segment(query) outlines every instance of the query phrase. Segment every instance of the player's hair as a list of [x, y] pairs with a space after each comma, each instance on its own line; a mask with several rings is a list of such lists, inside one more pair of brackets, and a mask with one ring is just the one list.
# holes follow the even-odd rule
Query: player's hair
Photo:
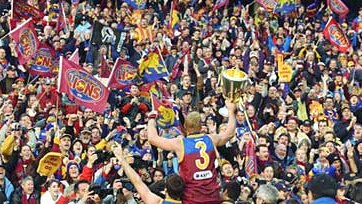
[[192, 133], [199, 132], [201, 128], [201, 117], [199, 113], [197, 112], [192, 112], [188, 114], [185, 121], [185, 127], [188, 132], [188, 133]]
[[168, 194], [172, 199], [179, 200], [182, 198], [183, 193], [185, 185], [183, 180], [179, 175], [175, 174], [172, 174], [168, 176], [166, 180], [166, 189]]

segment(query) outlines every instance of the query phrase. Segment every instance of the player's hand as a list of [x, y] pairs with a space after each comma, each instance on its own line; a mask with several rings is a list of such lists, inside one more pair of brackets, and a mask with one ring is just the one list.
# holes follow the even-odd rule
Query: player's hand
[[230, 100], [226, 100], [225, 103], [226, 106], [229, 112], [229, 114], [232, 113], [230, 114], [235, 114], [236, 110], [236, 104], [231, 102]]

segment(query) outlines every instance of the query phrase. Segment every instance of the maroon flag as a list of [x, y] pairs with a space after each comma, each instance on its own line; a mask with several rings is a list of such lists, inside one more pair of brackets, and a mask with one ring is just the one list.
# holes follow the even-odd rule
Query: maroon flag
[[79, 64], [79, 58], [80, 60], [79, 55], [79, 49], [77, 48], [69, 58], [69, 60], [77, 64]]
[[31, 67], [30, 73], [33, 75], [38, 75], [46, 77], [50, 77], [54, 76], [53, 69], [54, 71], [55, 64], [53, 59], [55, 59], [55, 53], [54, 49], [43, 43], [40, 43], [37, 54], [36, 54], [34, 62], [32, 63], [30, 67]]
[[105, 110], [109, 94], [109, 90], [99, 81], [91, 74], [89, 73], [80, 66], [68, 60], [61, 56], [60, 59], [60, 67], [58, 81], [58, 92], [62, 93], [66, 93], [69, 99], [75, 102], [80, 105], [91, 109], [94, 111], [102, 113]]
[[31, 18], [13, 30], [9, 34], [16, 43], [16, 50], [18, 55], [18, 59], [20, 64], [24, 64], [27, 62], [31, 61], [33, 57], [37, 54], [37, 52], [39, 45], [37, 34], [34, 28], [33, 23]]
[[325, 29], [323, 31], [324, 36], [328, 39], [330, 43], [338, 48], [340, 52], [345, 52], [350, 48], [351, 44], [349, 40], [342, 29], [340, 27], [338, 23], [332, 18], [330, 18], [326, 25]]
[[27, 3], [26, 1], [22, 0], [14, 0], [13, 3], [13, 18], [16, 19], [27, 19], [32, 18], [34, 22], [36, 22], [40, 21], [43, 17], [44, 16], [43, 12], [39, 9]]
[[228, 0], [217, 0], [215, 3], [214, 8], [213, 6], [212, 12], [214, 12], [214, 11], [219, 9], [227, 5], [228, 4]]
[[328, 5], [331, 10], [335, 13], [341, 16], [341, 17], [345, 17], [349, 12], [349, 8], [344, 4], [342, 0], [327, 0]]
[[115, 63], [109, 78], [108, 85], [108, 87], [113, 88], [120, 88], [120, 89], [131, 86], [131, 85], [136, 83], [136, 78], [138, 73], [138, 69], [126, 61], [118, 58]]
[[245, 168], [246, 175], [249, 177], [257, 173], [257, 164], [256, 160], [255, 145], [254, 140], [251, 138], [247, 144], [246, 147], [245, 152], [246, 150]]
[[273, 11], [277, 4], [277, 1], [273, 0], [256, 0], [256, 2], [260, 4], [263, 7], [269, 11]]

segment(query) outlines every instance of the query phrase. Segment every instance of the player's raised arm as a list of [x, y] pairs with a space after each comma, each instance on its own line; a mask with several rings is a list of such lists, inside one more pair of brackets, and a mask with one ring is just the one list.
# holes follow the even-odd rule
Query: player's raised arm
[[217, 135], [211, 135], [212, 139], [216, 146], [222, 146], [224, 145], [234, 136], [236, 127], [236, 119], [235, 115], [236, 109], [236, 104], [232, 103], [232, 102], [227, 100], [226, 102], [226, 106], [228, 110], [228, 122], [226, 131], [222, 132], [221, 132]]
[[175, 151], [177, 155], [179, 152], [180, 154], [181, 148], [181, 140], [178, 138], [168, 139], [161, 137], [158, 136], [158, 134], [156, 126], [156, 121], [157, 113], [153, 111], [149, 114], [148, 127], [147, 125], [148, 140], [151, 144], [164, 150], [169, 151]]

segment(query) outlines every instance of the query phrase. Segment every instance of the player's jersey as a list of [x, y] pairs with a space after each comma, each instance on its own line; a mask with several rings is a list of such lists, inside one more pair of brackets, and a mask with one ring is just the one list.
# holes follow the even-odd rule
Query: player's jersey
[[162, 199], [160, 203], [161, 204], [183, 204], [181, 203], [183, 202], [179, 201], [169, 198], [165, 198], [167, 199]]
[[217, 172], [215, 166], [215, 161], [217, 158], [217, 152], [213, 143], [211, 139], [208, 135], [198, 134], [200, 135], [192, 135], [182, 139], [183, 151], [183, 155], [181, 155], [179, 159], [180, 167], [180, 175], [183, 179], [185, 183], [185, 188], [182, 200], [184, 204], [199, 204], [197, 203], [219, 204], [220, 202], [219, 185], [217, 181]]

